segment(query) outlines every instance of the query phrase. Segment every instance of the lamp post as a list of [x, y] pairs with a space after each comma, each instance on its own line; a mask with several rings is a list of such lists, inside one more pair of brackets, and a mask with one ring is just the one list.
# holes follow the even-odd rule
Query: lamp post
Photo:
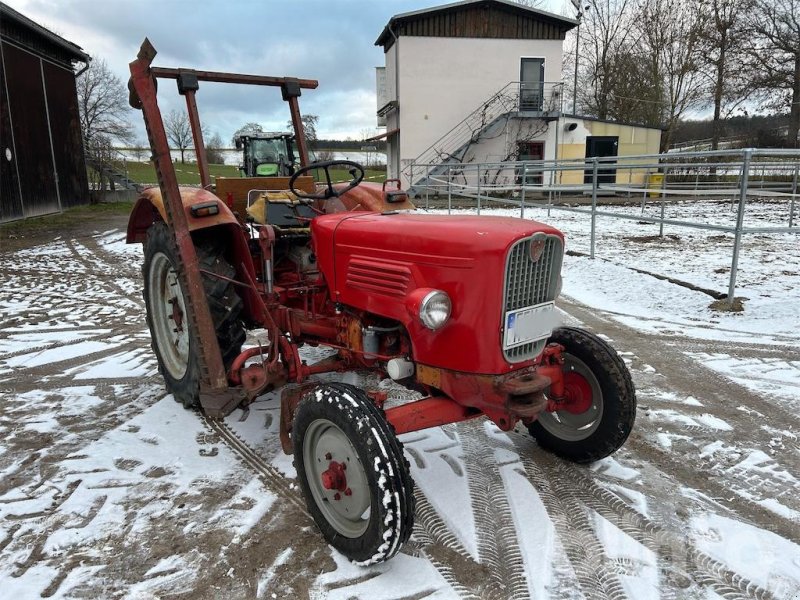
[[577, 94], [577, 84], [580, 44], [580, 26], [584, 12], [590, 8], [590, 5], [582, 6], [580, 0], [571, 0], [571, 2], [578, 12], [576, 16], [577, 21], [578, 21], [576, 33], [575, 64], [573, 86], [573, 96], [572, 101], [573, 114], [577, 114], [576, 102]]

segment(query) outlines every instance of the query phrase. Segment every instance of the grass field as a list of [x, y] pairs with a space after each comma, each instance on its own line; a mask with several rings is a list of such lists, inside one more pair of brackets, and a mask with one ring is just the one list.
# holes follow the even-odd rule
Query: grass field
[[[138, 183], [149, 184], [155, 184], [157, 180], [154, 167], [150, 162], [137, 162], [127, 161], [127, 172], [130, 179]], [[200, 183], [200, 178], [196, 163], [175, 163], [175, 167], [178, 183], [183, 184], [196, 185]], [[211, 177], [239, 177], [239, 172], [235, 166], [227, 165], [219, 165], [213, 164], [209, 166]], [[125, 166], [122, 162], [118, 162], [114, 164], [117, 169], [124, 172]]]
[[[135, 182], [145, 184], [156, 184], [155, 170], [150, 162], [136, 162], [128, 161], [127, 166], [128, 177]], [[175, 163], [176, 174], [179, 184], [197, 185], [201, 182], [196, 163]], [[240, 177], [239, 170], [234, 166], [213, 164], [209, 166], [211, 178], [220, 177]], [[383, 182], [386, 176], [385, 169], [367, 169], [365, 180], [375, 182]], [[345, 169], [331, 169], [331, 176], [334, 181], [347, 181], [350, 177]], [[124, 171], [125, 166], [120, 162], [114, 164], [118, 170]]]

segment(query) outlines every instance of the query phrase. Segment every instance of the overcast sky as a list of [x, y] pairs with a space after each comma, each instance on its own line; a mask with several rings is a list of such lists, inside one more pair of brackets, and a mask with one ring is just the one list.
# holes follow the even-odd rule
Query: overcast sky
[[[115, 74], [125, 83], [129, 76], [128, 63], [134, 59], [143, 37], [148, 36], [158, 52], [154, 65], [318, 79], [320, 84], [317, 90], [304, 90], [300, 102], [301, 112], [319, 115], [318, 133], [325, 138], [360, 138], [364, 129], [376, 134], [375, 67], [384, 65], [383, 51], [373, 44], [392, 15], [446, 3], [448, 0], [192, 0], [2, 0], [11, 7], [76, 44], [96, 59], [105, 59]], [[289, 111], [278, 89], [203, 83], [197, 97], [202, 121], [210, 133], [217, 132], [227, 141], [240, 125], [254, 120], [269, 130], [285, 129]], [[158, 98], [163, 111], [184, 106], [173, 81], [162, 80]], [[540, 5], [545, 9], [561, 14], [569, 0], [547, 0]], [[130, 113], [141, 139], [145, 138], [140, 113]]]

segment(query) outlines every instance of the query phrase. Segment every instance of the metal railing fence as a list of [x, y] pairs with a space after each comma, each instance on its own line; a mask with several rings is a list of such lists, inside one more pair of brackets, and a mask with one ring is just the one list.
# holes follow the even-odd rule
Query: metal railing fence
[[[800, 150], [744, 149], [718, 151], [615, 157], [597, 157], [575, 160], [447, 164], [443, 172], [431, 174], [433, 164], [414, 164], [414, 171], [422, 175], [424, 184], [415, 186], [418, 205], [431, 207], [431, 197], [440, 208], [445, 200], [448, 212], [452, 211], [454, 199], [462, 206], [465, 200], [479, 212], [491, 204], [519, 207], [519, 217], [524, 218], [526, 209], [534, 206], [554, 210], [586, 214], [591, 220], [589, 257], [595, 258], [598, 217], [631, 220], [659, 225], [659, 236], [663, 237], [665, 225], [707, 230], [734, 234], [727, 299], [731, 305], [734, 301], [738, 265], [743, 235], [800, 233], [797, 223], [798, 177], [800, 173]], [[666, 204], [694, 200], [729, 199], [733, 222], [727, 224], [666, 217]], [[745, 217], [748, 198], [765, 198], [788, 205], [786, 225], [746, 226]], [[607, 197], [618, 200], [620, 196], [640, 201], [642, 214], [625, 214], [605, 205]], [[659, 216], [645, 215], [645, 207], [658, 202]]]

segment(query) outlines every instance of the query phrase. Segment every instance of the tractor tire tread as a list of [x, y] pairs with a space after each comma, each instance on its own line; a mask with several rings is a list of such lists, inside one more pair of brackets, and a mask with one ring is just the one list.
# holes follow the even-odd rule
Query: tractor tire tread
[[636, 409], [636, 394], [630, 372], [619, 354], [606, 342], [598, 336], [580, 328], [570, 327], [562, 327], [555, 330], [548, 342], [555, 342], [564, 345], [567, 352], [575, 356], [591, 367], [603, 389], [604, 412], [598, 429], [586, 439], [574, 442], [567, 442], [551, 434], [537, 420], [527, 427], [541, 447], [571, 461], [582, 464], [594, 462], [610, 455], [620, 448], [630, 435], [635, 421]]
[[[247, 333], [241, 320], [243, 303], [231, 281], [201, 273], [203, 285], [222, 356], [224, 366], [227, 370], [240, 352]], [[185, 375], [178, 381], [170, 377], [161, 363], [160, 353], [154, 338], [151, 345], [158, 360], [158, 368], [164, 378], [169, 392], [187, 408], [197, 408], [199, 404], [199, 389], [202, 375], [199, 366], [200, 359], [197, 344], [191, 338], [189, 362]], [[224, 245], [220, 239], [207, 231], [200, 231], [193, 235], [200, 269], [232, 280], [235, 276], [235, 269], [224, 259]], [[165, 222], [157, 222], [148, 229], [145, 245], [145, 260], [142, 270], [146, 282], [151, 255], [160, 251], [167, 255], [174, 266], [177, 261], [178, 249]], [[147, 310], [147, 321], [152, 331], [150, 310]], [[148, 301], [147, 288], [143, 292], [146, 305]]]
[[[318, 387], [303, 398], [297, 408], [292, 432], [295, 466], [308, 509], [327, 541], [355, 563], [362, 565], [368, 565], [386, 561], [396, 554], [408, 540], [413, 529], [415, 503], [414, 484], [410, 474], [410, 466], [403, 452], [403, 447], [383, 413], [361, 389], [347, 384], [329, 383]], [[366, 458], [368, 478], [378, 477], [372, 472], [372, 466], [382, 462], [387, 463], [382, 472], [391, 491], [388, 503], [373, 500], [373, 507], [378, 509], [377, 519], [360, 538], [346, 538], [338, 533], [325, 519], [310, 491], [303, 462], [303, 433], [310, 420], [324, 415], [317, 415], [331, 410], [316, 408], [324, 402], [318, 394], [329, 400], [324, 404], [329, 404], [339, 411], [344, 420], [339, 423], [331, 422], [346, 429], [351, 422], [354, 436], [357, 420], [366, 417], [364, 422], [380, 441], [379, 446], [370, 446], [368, 442], [353, 445], [363, 450], [362, 458]], [[369, 440], [369, 436], [356, 435], [351, 441]], [[387, 523], [393, 523], [396, 518], [397, 524], [389, 529], [385, 529]], [[346, 404], [341, 400], [348, 397]]]

